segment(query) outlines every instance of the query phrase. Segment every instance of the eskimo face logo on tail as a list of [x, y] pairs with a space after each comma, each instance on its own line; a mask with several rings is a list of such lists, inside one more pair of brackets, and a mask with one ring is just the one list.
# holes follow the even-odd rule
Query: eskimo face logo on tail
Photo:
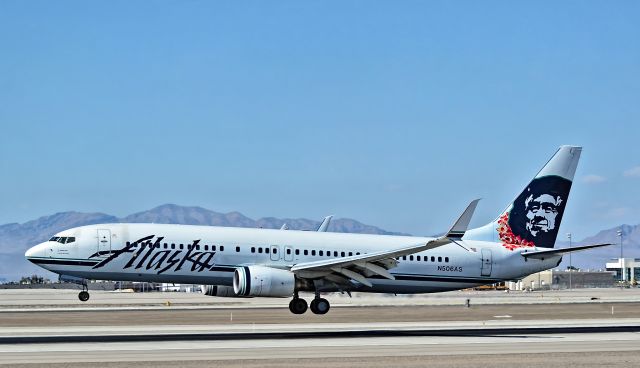
[[554, 245], [571, 186], [571, 181], [558, 176], [547, 176], [534, 179], [525, 190], [516, 198], [510, 210], [504, 213], [498, 220], [498, 234], [505, 247], [512, 250], [516, 248], [537, 246], [542, 247], [552, 248]]
[[541, 233], [553, 231], [556, 227], [556, 218], [558, 214], [558, 209], [563, 201], [562, 196], [553, 196], [549, 194], [542, 194], [536, 197], [532, 194], [525, 200], [526, 216], [527, 217], [526, 230], [534, 237]]

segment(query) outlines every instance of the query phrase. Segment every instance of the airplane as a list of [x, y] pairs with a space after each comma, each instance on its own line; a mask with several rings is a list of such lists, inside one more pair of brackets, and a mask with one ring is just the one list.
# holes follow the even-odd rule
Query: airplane
[[[77, 227], [59, 232], [50, 239], [27, 250], [25, 256], [30, 262], [60, 275], [60, 280], [74, 282], [83, 286], [78, 298], [85, 303], [89, 298], [87, 280], [102, 280], [202, 284], [206, 295], [222, 297], [290, 297], [289, 310], [295, 314], [304, 314], [309, 307], [313, 313], [322, 315], [329, 311], [331, 304], [321, 295], [333, 292], [366, 292], [404, 294], [441, 292], [522, 279], [527, 275], [558, 266], [564, 254], [609, 245], [597, 244], [558, 249], [554, 246], [582, 148], [577, 146], [561, 146], [533, 179], [496, 219], [479, 228], [467, 229], [479, 200], [473, 200], [444, 235], [436, 237], [424, 237], [339, 233], [321, 231], [306, 231], [164, 224], [113, 223]], [[310, 304], [298, 295], [303, 291], [313, 292], [315, 296]]]

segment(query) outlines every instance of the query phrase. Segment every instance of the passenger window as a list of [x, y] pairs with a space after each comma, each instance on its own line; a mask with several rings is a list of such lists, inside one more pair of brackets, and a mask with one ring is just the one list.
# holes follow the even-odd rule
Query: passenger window
[[286, 254], [289, 255], [291, 254], [291, 249], [289, 248], [286, 249]]
[[267, 246], [265, 249], [265, 253], [268, 254], [270, 253], [270, 250]]
[[410, 261], [413, 261], [414, 260], [414, 256], [412, 255], [410, 255], [409, 258]]
[[334, 257], [338, 257], [338, 252], [336, 251], [334, 251]]
[[298, 249], [296, 249], [295, 252], [296, 255], [300, 255], [300, 250]]
[[207, 248], [210, 246], [206, 245], [204, 247], [205, 252], [206, 251], [210, 250]]
[[256, 249], [255, 247], [251, 247], [251, 253], [255, 253]]
[[212, 245], [212, 251], [216, 251], [216, 246], [214, 245]]
[[356, 255], [360, 255], [360, 252], [356, 252]]
[[438, 257], [438, 262], [442, 262], [442, 257]]
[[404, 260], [407, 260], [407, 256], [402, 256], [403, 261]]
[[171, 249], [175, 249], [175, 243], [172, 243], [171, 245]]
[[273, 255], [274, 254], [277, 254], [277, 250], [278, 252], [277, 248], [274, 247], [272, 250]]
[[168, 243], [164, 243], [164, 249], [168, 249]]
[[354, 255], [352, 254], [354, 253], [350, 252], [348, 254], [350, 257]]
[[304, 253], [305, 256], [308, 255], [308, 250], [305, 249], [303, 253]]
[[312, 250], [311, 253], [312, 256], [315, 256], [316, 255], [316, 251], [314, 250]]
[[331, 257], [331, 253], [332, 252], [328, 251], [326, 253], [328, 257]]
[[323, 256], [324, 254], [322, 250], [319, 250], [319, 256]]
[[220, 249], [221, 252], [224, 251], [224, 246], [222, 245], [221, 244]]
[[435, 262], [435, 257], [433, 256], [431, 256], [431, 262]]
[[345, 252], [343, 252], [345, 251], [341, 252], [341, 257], [345, 257]]
[[258, 247], [258, 253], [261, 253], [259, 254], [263, 253], [263, 251], [262, 247]]
[[449, 257], [445, 257], [445, 263], [448, 263], [449, 261]]
[[182, 244], [180, 244], [179, 247], [181, 250], [184, 249], [184, 245]]
[[240, 247], [238, 246], [236, 246], [236, 252], [240, 252]]
[[419, 261], [421, 261], [421, 256], [416, 256], [416, 260]]

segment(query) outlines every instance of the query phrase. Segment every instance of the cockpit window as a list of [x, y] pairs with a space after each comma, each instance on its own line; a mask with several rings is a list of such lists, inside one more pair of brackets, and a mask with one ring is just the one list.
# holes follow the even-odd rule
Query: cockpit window
[[63, 244], [67, 244], [75, 242], [75, 237], [52, 237], [49, 241], [57, 242]]

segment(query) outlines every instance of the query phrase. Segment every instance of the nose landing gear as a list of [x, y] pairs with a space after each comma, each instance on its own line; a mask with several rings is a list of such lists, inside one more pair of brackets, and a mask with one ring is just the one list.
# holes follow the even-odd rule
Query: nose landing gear
[[83, 302], [85, 302], [89, 300], [90, 296], [90, 294], [86, 291], [81, 291], [78, 295], [79, 300]]
[[85, 302], [89, 300], [90, 296], [86, 282], [82, 284], [83, 289], [78, 295], [79, 300], [83, 302]]

